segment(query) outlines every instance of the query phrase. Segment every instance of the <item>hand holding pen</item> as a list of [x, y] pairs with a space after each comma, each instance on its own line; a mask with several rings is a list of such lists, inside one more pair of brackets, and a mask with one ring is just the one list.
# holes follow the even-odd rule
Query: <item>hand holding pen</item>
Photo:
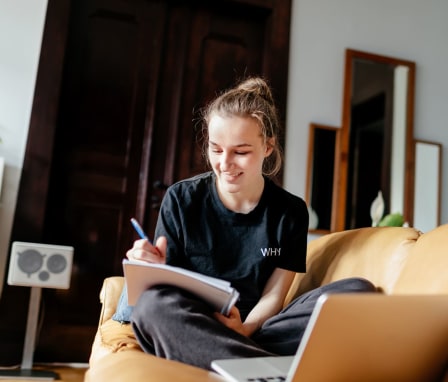
[[161, 237], [157, 239], [156, 247], [154, 246], [149, 237], [144, 231], [136, 219], [132, 218], [131, 222], [134, 228], [139, 235], [140, 239], [135, 241], [131, 249], [127, 251], [126, 255], [129, 260], [136, 260], [145, 261], [153, 263], [166, 263], [166, 252], [167, 242], [165, 237]]

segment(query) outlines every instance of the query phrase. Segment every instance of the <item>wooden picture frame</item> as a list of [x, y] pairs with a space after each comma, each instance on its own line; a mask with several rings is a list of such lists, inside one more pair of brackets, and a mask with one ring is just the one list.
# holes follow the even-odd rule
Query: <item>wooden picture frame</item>
[[414, 181], [414, 213], [413, 226], [417, 229], [426, 232], [437, 227], [440, 223], [441, 191], [442, 161], [442, 152], [443, 148], [440, 143], [421, 140], [414, 140], [415, 158]]

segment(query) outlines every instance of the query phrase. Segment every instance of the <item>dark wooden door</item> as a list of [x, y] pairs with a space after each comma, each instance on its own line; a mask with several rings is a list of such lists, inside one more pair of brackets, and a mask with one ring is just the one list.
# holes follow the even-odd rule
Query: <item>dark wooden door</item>
[[[42, 294], [45, 310], [35, 358], [42, 361], [87, 361], [97, 324], [100, 309], [98, 295], [103, 279], [108, 276], [122, 274], [121, 262], [136, 236], [129, 223], [130, 217], [137, 217], [149, 233], [153, 232], [159, 205], [166, 186], [178, 180], [204, 171], [206, 166], [201, 154], [197, 123], [201, 107], [221, 90], [247, 75], [264, 75], [272, 84], [283, 117], [285, 113], [290, 1], [224, 1], [77, 0], [61, 10], [58, 0], [50, 0], [47, 21], [67, 34], [57, 102], [47, 106], [54, 111], [54, 131], [48, 128], [48, 165], [43, 179], [31, 174], [23, 179], [19, 198], [29, 207], [27, 185], [45, 181], [40, 215], [41, 223], [34, 229], [33, 240], [48, 243], [74, 245], [75, 253], [70, 289], [66, 291], [48, 289]], [[28, 240], [23, 229], [28, 227], [29, 210], [18, 208], [13, 237]], [[42, 111], [33, 109], [31, 128], [35, 129]], [[27, 154], [30, 160], [33, 144], [28, 141]], [[63, 12], [69, 21], [66, 25], [59, 21]], [[36, 89], [38, 96], [44, 85], [38, 80]], [[43, 51], [48, 53], [49, 47], [44, 37]]]

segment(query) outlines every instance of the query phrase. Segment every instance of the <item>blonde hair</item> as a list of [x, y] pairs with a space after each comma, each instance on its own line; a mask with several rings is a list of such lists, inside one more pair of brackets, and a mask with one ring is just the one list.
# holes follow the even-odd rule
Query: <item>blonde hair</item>
[[266, 81], [259, 77], [252, 77], [246, 79], [233, 88], [226, 91], [221, 94], [215, 99], [203, 110], [202, 117], [204, 123], [202, 128], [203, 140], [203, 153], [207, 158], [208, 138], [208, 125], [212, 116], [215, 114], [225, 117], [234, 116], [255, 118], [260, 126], [264, 142], [272, 147], [273, 151], [264, 161], [263, 166], [263, 174], [270, 177], [277, 175], [281, 168], [283, 160], [283, 156], [278, 137], [280, 128], [278, 112], [273, 99], [272, 92]]

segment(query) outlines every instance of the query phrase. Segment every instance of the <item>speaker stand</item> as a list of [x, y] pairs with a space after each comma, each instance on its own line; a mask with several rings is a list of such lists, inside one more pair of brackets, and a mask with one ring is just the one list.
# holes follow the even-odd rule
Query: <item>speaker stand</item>
[[36, 339], [36, 333], [39, 314], [41, 295], [41, 287], [31, 287], [29, 306], [25, 338], [21, 367], [19, 370], [0, 370], [0, 379], [19, 379], [52, 380], [59, 379], [59, 374], [50, 371], [40, 370], [35, 370], [32, 368], [34, 351]]

